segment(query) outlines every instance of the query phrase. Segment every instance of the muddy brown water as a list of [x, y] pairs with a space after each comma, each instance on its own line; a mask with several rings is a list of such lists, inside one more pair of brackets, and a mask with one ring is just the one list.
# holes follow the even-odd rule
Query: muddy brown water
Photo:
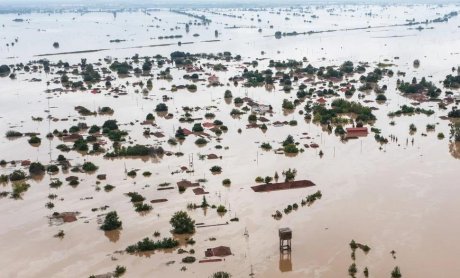
[[[295, 90], [286, 95], [278, 85], [270, 93], [263, 88], [244, 88], [240, 86], [205, 87], [206, 82], [199, 82], [197, 92], [169, 92], [171, 85], [188, 84], [182, 77], [185, 72], [172, 69], [173, 81], [155, 80], [147, 99], [128, 85], [127, 95], [117, 97], [86, 92], [46, 93], [48, 76], [44, 73], [19, 74], [17, 80], [0, 78], [0, 135], [11, 129], [23, 132], [40, 132], [42, 141], [38, 147], [29, 146], [25, 137], [12, 140], [0, 137], [0, 159], [41, 161], [46, 164], [60, 153], [55, 147], [62, 142], [56, 138], [49, 140], [44, 137], [50, 130], [67, 128], [79, 122], [101, 125], [105, 120], [115, 118], [138, 144], [162, 144], [165, 150], [184, 153], [183, 157], [105, 159], [101, 156], [64, 153], [74, 166], [90, 160], [101, 168], [94, 174], [79, 173], [80, 184], [74, 188], [64, 183], [59, 189], [53, 189], [48, 186], [51, 178], [65, 179], [69, 174], [46, 175], [41, 179], [28, 181], [31, 186], [21, 200], [0, 198], [0, 237], [2, 273], [6, 277], [82, 277], [114, 271], [116, 264], [128, 267], [125, 277], [206, 277], [219, 270], [227, 271], [235, 277], [248, 277], [251, 271], [258, 277], [345, 277], [352, 261], [348, 244], [353, 239], [372, 248], [367, 255], [357, 251], [356, 263], [361, 274], [366, 265], [373, 277], [388, 277], [397, 264], [405, 277], [458, 277], [460, 267], [456, 260], [460, 254], [459, 196], [458, 177], [460, 147], [447, 139], [437, 140], [437, 132], [449, 133], [448, 121], [439, 119], [448, 112], [439, 110], [434, 102], [421, 103], [421, 107], [436, 110], [434, 115], [403, 116], [390, 119], [386, 113], [412, 101], [400, 95], [395, 89], [396, 77], [383, 79], [380, 84], [388, 84], [388, 102], [367, 104], [380, 109], [374, 112], [378, 119], [375, 124], [385, 136], [394, 135], [400, 140], [381, 147], [371, 135], [344, 143], [315, 124], [305, 121], [297, 111], [285, 115], [281, 109], [282, 99], [295, 99]], [[303, 31], [348, 28], [434, 18], [460, 8], [456, 6], [383, 6], [334, 6], [334, 13], [315, 6], [305, 17], [295, 17], [283, 10], [279, 15], [266, 11], [218, 10], [242, 16], [240, 20], [199, 11], [213, 20], [210, 26], [192, 26], [188, 35], [180, 23], [188, 22], [189, 18], [162, 10], [149, 16], [139, 12], [119, 13], [116, 18], [107, 13], [75, 14], [29, 14], [30, 23], [11, 22], [17, 15], [0, 15], [0, 23], [4, 25], [0, 41], [0, 64], [26, 62], [43, 53], [109, 48], [103, 52], [48, 57], [53, 61], [63, 60], [75, 63], [85, 56], [91, 63], [108, 56], [122, 58], [134, 55], [167, 55], [174, 50], [215, 53], [225, 50], [242, 55], [245, 62], [258, 58], [282, 59], [307, 57], [314, 66], [341, 64], [345, 60], [370, 62], [371, 66], [386, 59], [395, 64], [391, 69], [407, 72], [406, 81], [424, 76], [437, 83], [458, 66], [460, 43], [460, 19], [455, 17], [447, 23], [429, 25], [435, 29], [419, 31], [406, 27], [384, 28], [281, 38], [263, 37], [276, 31]], [[221, 262], [184, 265], [175, 249], [139, 255], [115, 253], [159, 230], [161, 237], [171, 237], [169, 220], [174, 211], [185, 210], [188, 203], [201, 203], [202, 196], [196, 196], [189, 188], [183, 195], [174, 190], [157, 191], [158, 184], [168, 182], [173, 185], [181, 179], [196, 180], [201, 178], [209, 180], [204, 185], [209, 204], [225, 205], [229, 211], [220, 217], [214, 209], [187, 211], [197, 223], [230, 225], [199, 228], [193, 237], [197, 244], [180, 247], [188, 250], [192, 247], [198, 260], [203, 259], [205, 249], [222, 245], [231, 247], [233, 255]], [[230, 128], [219, 143], [214, 139], [205, 146], [197, 147], [193, 135], [175, 147], [165, 143], [179, 125], [191, 129], [192, 124], [179, 124], [178, 118], [184, 106], [217, 106], [210, 110]], [[247, 115], [235, 119], [228, 114], [235, 105], [224, 102], [223, 93], [229, 88], [235, 97], [247, 96], [274, 107], [274, 116], [265, 115], [271, 122], [297, 119], [298, 126], [269, 127], [265, 133], [258, 129], [246, 129]], [[289, 168], [297, 169], [297, 179], [309, 179], [317, 185], [311, 188], [261, 193], [252, 191], [255, 177], [280, 173]], [[156, 118], [158, 130], [166, 134], [164, 138], [144, 138], [141, 124], [127, 125], [137, 120], [142, 122], [161, 100], [163, 94], [174, 97], [167, 103], [174, 119]], [[293, 157], [263, 151], [257, 146], [268, 141], [276, 148], [290, 133], [302, 144], [318, 143], [319, 149], [310, 148]], [[142, 215], [136, 212], [124, 193], [137, 191], [148, 199], [169, 199], [165, 203], [152, 204], [154, 210]], [[320, 189], [323, 197], [310, 206], [301, 207], [277, 221], [270, 217], [273, 213], [301, 200]], [[125, 49], [132, 46], [158, 43], [157, 36], [178, 33], [185, 37], [172, 42], [194, 40], [194, 44], [153, 48]], [[115, 209], [123, 222], [123, 229], [114, 233], [105, 233], [99, 229], [101, 214]], [[278, 246], [278, 230], [283, 226], [293, 230], [291, 260], [280, 258]], [[53, 212], [79, 211], [78, 221], [57, 226], [50, 225], [47, 217]], [[109, 105], [116, 111], [113, 115], [81, 117], [74, 109], [79, 104], [92, 110]], [[218, 72], [221, 81], [241, 72], [240, 63], [231, 62], [227, 72]], [[189, 154], [194, 156], [194, 173], [170, 174], [189, 164]], [[48, 194], [58, 194], [53, 210], [45, 208]], [[264, 29], [260, 35], [255, 28], [225, 29], [233, 25], [254, 25]], [[215, 160], [199, 160], [198, 155], [212, 153], [224, 158]], [[107, 174], [107, 180], [101, 182], [101, 191], [96, 191], [97, 174]], [[218, 175], [212, 175], [208, 168], [218, 164], [224, 170]], [[69, 121], [47, 122], [48, 111], [58, 119], [69, 117]], [[125, 169], [140, 169], [136, 178], [126, 177]], [[215, 29], [220, 30], [219, 42], [200, 42], [213, 39]], [[0, 173], [5, 174], [22, 167], [0, 167]], [[413, 122], [419, 129], [413, 136], [409, 135], [409, 126]], [[436, 132], [425, 132], [426, 124], [436, 124]], [[20, 41], [13, 47], [4, 45], [18, 36]], [[422, 65], [415, 70], [412, 65], [413, 59], [420, 59]], [[258, 70], [266, 69], [269, 61], [259, 61]], [[66, 233], [63, 239], [53, 237], [61, 228]], [[231, 187], [221, 186], [224, 178], [232, 179]], [[0, 191], [11, 191], [9, 183], [0, 185]], [[116, 186], [110, 193], [103, 190], [104, 184]], [[52, 44], [58, 38], [61, 48], [53, 51]], [[108, 43], [116, 38], [128, 40], [119, 44]], [[152, 177], [142, 177], [142, 171], [152, 171]], [[45, 118], [42, 122], [31, 121], [32, 116]], [[139, 78], [131, 77], [116, 82], [135, 81]], [[193, 116], [202, 117], [206, 111], [198, 111]], [[365, 99], [374, 100], [376, 94], [370, 93]], [[27, 82], [35, 76], [43, 82]], [[107, 211], [91, 211], [107, 205]], [[259, 14], [263, 22], [251, 21]], [[306, 133], [313, 139], [298, 139]], [[214, 149], [217, 143], [229, 149]], [[319, 15], [319, 19], [310, 19], [311, 14]], [[237, 216], [240, 222], [228, 222]], [[396, 260], [389, 253], [396, 250]], [[177, 25], [182, 29], [169, 31]], [[163, 19], [154, 21], [153, 15]], [[152, 24], [161, 28], [146, 27]], [[325, 153], [320, 159], [319, 150]]]

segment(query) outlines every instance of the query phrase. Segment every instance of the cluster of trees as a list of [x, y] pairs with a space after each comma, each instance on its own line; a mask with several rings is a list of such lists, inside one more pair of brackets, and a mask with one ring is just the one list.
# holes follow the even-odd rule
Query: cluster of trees
[[296, 68], [296, 72], [306, 73], [311, 75], [315, 74], [318, 70], [318, 69], [314, 67], [310, 64], [308, 64], [305, 68], [297, 69]]
[[24, 180], [26, 177], [26, 175], [24, 171], [20, 170], [16, 170], [12, 172], [9, 176], [9, 180], [12, 181], [17, 181]]
[[266, 79], [266, 75], [258, 71], [259, 70], [254, 71], [250, 71], [246, 69], [245, 70], [242, 76], [246, 79], [246, 81], [245, 86], [250, 87], [256, 87], [261, 85], [264, 84], [264, 83]]
[[269, 63], [269, 67], [282, 68], [297, 68], [302, 66], [302, 61], [298, 61], [290, 59], [286, 61], [278, 61], [270, 60]]
[[[282, 172], [282, 174], [285, 178], [285, 182], [289, 182], [294, 180], [297, 174], [297, 170], [295, 169], [288, 168], [290, 169], [287, 170]], [[275, 177], [276, 179], [276, 176]]]
[[376, 68], [373, 72], [369, 72], [367, 75], [363, 75], [360, 77], [360, 81], [364, 83], [376, 83], [382, 79], [384, 73], [382, 69]]
[[135, 244], [128, 246], [125, 250], [129, 253], [141, 252], [152, 251], [160, 249], [168, 249], [177, 247], [180, 243], [178, 241], [172, 238], [164, 238], [160, 241], [161, 240], [155, 241], [147, 237], [142, 240], [138, 242]]
[[[87, 64], [82, 70], [81, 75], [83, 76], [83, 80], [86, 82], [96, 82], [100, 81], [101, 77], [99, 73], [94, 69], [92, 64]], [[62, 83], [62, 80], [61, 81]]]
[[396, 110], [398, 111], [388, 113], [388, 116], [392, 117], [395, 116], [405, 115], [412, 114], [424, 114], [428, 116], [429, 116], [435, 113], [433, 110], [429, 109], [429, 110], [417, 107], [413, 107], [406, 105], [402, 105], [400, 110]]
[[282, 146], [283, 144], [283, 149], [286, 154], [296, 154], [300, 151], [299, 150], [296, 145], [296, 144], [292, 135], [288, 135], [286, 139], [284, 140]]
[[119, 74], [129, 74], [130, 70], [132, 70], [133, 69], [131, 65], [126, 62], [119, 63], [117, 60], [110, 65], [110, 69], [113, 71], [115, 71]]
[[398, 80], [398, 90], [406, 94], [425, 93], [431, 98], [436, 98], [440, 95], [441, 91], [442, 90], [438, 89], [432, 82], [427, 82], [424, 76], [418, 83], [416, 78], [414, 76], [411, 83]]
[[22, 133], [14, 130], [10, 130], [6, 132], [5, 135], [7, 138], [22, 137], [23, 135]]
[[175, 62], [176, 66], [190, 64], [192, 64], [193, 56], [189, 53], [187, 53], [179, 51], [175, 51], [170, 54], [171, 60]]
[[453, 118], [460, 118], [460, 109], [453, 109], [448, 113], [448, 117]]
[[325, 68], [320, 68], [317, 74], [318, 77], [329, 78], [342, 78], [344, 73], [339, 70], [337, 70], [332, 67], [327, 67]]
[[282, 108], [287, 110], [291, 110], [295, 109], [295, 106], [293, 102], [288, 100], [289, 99], [284, 99], [282, 104]]
[[[322, 124], [326, 124], [334, 122], [342, 114], [354, 114], [356, 117], [356, 121], [366, 122], [375, 121], [376, 117], [372, 112], [371, 108], [364, 106], [360, 103], [349, 101], [342, 99], [335, 99], [332, 103], [332, 109], [327, 109], [326, 107], [319, 105], [314, 105], [312, 108], [314, 117], [314, 121], [319, 122]], [[307, 109], [307, 113], [309, 112]]]
[[454, 89], [460, 88], [460, 75], [452, 76], [454, 75], [448, 75], [443, 82], [444, 86], [448, 88], [456, 88]]
[[106, 154], [106, 157], [113, 157], [134, 156], [145, 156], [150, 155], [155, 153], [155, 149], [144, 145], [137, 144], [133, 146], [122, 147], [115, 149], [114, 152]]

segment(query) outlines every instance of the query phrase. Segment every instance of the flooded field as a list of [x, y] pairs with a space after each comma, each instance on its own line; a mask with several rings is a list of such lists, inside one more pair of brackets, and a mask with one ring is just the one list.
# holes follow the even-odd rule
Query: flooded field
[[[126, 277], [227, 277], [212, 275], [222, 270], [234, 277], [386, 277], [414, 277], [459, 277], [460, 265], [455, 261], [460, 254], [460, 190], [458, 181], [460, 165], [460, 5], [326, 5], [297, 7], [166, 9], [99, 11], [80, 10], [0, 14], [0, 236], [2, 277], [115, 277], [117, 273]], [[288, 227], [292, 232], [291, 251], [280, 252], [278, 229]], [[170, 219], [182, 210], [194, 221], [176, 228]], [[218, 246], [230, 247], [231, 254], [218, 255], [223, 249]], [[114, 211], [119, 219], [109, 222]], [[262, 184], [262, 193], [252, 188]], [[144, 244], [135, 244], [148, 237]]]

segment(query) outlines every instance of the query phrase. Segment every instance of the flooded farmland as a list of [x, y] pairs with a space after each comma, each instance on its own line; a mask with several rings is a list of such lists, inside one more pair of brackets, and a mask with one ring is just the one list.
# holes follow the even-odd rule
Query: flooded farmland
[[[460, 190], [459, 186], [460, 154], [460, 5], [362, 5], [332, 5], [227, 7], [100, 9], [71, 8], [7, 11], [0, 14], [0, 232], [2, 277], [388, 277], [458, 277], [460, 269], [456, 259], [460, 254]], [[280, 250], [281, 228], [289, 228], [292, 234], [288, 250]]]

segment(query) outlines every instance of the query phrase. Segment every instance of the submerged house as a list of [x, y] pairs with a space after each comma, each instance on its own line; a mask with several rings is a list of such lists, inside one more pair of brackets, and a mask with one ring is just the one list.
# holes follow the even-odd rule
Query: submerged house
[[263, 114], [268, 113], [272, 111], [272, 107], [270, 105], [258, 104], [255, 103], [252, 107], [252, 113], [259, 114]]
[[219, 79], [216, 75], [211, 75], [208, 79], [209, 85], [213, 86], [218, 85], [220, 84]]
[[327, 100], [322, 97], [316, 100], [318, 104], [319, 103], [321, 105], [325, 105], [327, 102]]
[[207, 257], [211, 257], [216, 256], [223, 257], [227, 256], [232, 255], [232, 253], [230, 247], [222, 246], [217, 246], [219, 247], [212, 248], [208, 248], [205, 252], [205, 256]]
[[353, 138], [360, 137], [366, 137], [368, 134], [368, 128], [366, 127], [358, 127], [354, 128], [346, 128], [347, 136], [349, 138], [355, 137]]

